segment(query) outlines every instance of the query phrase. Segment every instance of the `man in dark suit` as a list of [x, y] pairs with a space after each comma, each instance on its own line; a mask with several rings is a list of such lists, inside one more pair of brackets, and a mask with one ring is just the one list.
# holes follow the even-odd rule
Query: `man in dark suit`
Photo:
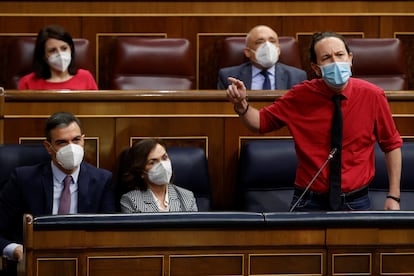
[[[35, 216], [58, 214], [97, 213], [115, 213], [115, 199], [112, 187], [112, 173], [106, 170], [97, 168], [83, 161], [84, 151], [84, 137], [82, 133], [80, 121], [73, 114], [66, 112], [56, 112], [47, 121], [45, 130], [46, 138], [44, 145], [51, 157], [52, 161], [31, 166], [19, 167], [14, 170], [9, 181], [0, 193], [0, 247], [4, 256], [8, 257], [9, 263], [22, 260], [23, 256], [22, 235], [22, 218], [24, 213], [29, 213]], [[64, 184], [64, 179], [68, 179]]]
[[[244, 54], [250, 61], [237, 66], [228, 67], [220, 69], [219, 73], [217, 89], [227, 89], [230, 84], [227, 77], [232, 77], [243, 81], [248, 90], [265, 90], [269, 89], [276, 90], [286, 90], [299, 83], [307, 79], [306, 72], [298, 68], [294, 67], [278, 62], [280, 51], [278, 36], [274, 30], [267, 26], [261, 25], [255, 27], [247, 34], [246, 41], [246, 46], [244, 50]], [[267, 77], [270, 79], [266, 82]]]

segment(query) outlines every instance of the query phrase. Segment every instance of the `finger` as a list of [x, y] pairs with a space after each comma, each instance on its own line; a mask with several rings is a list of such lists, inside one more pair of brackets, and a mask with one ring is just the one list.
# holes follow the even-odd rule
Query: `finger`
[[229, 96], [232, 98], [237, 98], [237, 95], [235, 91], [237, 91], [237, 89], [233, 89], [235, 88], [231, 86], [233, 85], [229, 85], [228, 89], [227, 90], [228, 97]]
[[239, 80], [237, 79], [232, 77], [228, 77], [228, 81], [229, 81], [233, 84]]
[[231, 83], [232, 84], [236, 86], [236, 87], [240, 87], [242, 88], [244, 87], [244, 83], [240, 80], [232, 77], [228, 77], [228, 79]]

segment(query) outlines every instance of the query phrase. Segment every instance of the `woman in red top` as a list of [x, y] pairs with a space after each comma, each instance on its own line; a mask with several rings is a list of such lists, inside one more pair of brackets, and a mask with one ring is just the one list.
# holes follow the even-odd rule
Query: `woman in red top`
[[65, 31], [63, 27], [55, 25], [50, 25], [42, 29], [37, 36], [34, 54], [34, 58], [33, 62], [34, 72], [22, 77], [19, 82], [18, 89], [23, 90], [98, 90], [97, 85], [91, 73], [86, 70], [76, 68], [74, 63], [75, 51], [74, 43], [71, 36]]

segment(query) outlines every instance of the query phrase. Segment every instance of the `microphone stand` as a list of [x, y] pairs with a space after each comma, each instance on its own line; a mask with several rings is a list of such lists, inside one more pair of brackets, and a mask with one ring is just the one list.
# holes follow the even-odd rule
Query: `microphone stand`
[[303, 197], [313, 183], [322, 171], [326, 166], [328, 162], [332, 159], [337, 151], [337, 148], [333, 148], [330, 152], [327, 159], [325, 161], [318, 171], [314, 176], [298, 199], [295, 203], [290, 209], [289, 212], [291, 212], [295, 209], [297, 205]]

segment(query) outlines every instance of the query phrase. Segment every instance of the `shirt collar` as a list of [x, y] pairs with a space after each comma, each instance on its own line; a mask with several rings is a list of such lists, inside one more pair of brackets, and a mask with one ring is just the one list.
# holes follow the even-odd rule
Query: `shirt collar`
[[[58, 182], [59, 183], [63, 183], [63, 181], [67, 174], [66, 174], [63, 172], [51, 161], [51, 165], [52, 171], [54, 177]], [[77, 183], [80, 170], [80, 166], [79, 165], [71, 175], [73, 179], [73, 183]]]
[[[166, 208], [168, 211], [169, 207], [169, 196], [168, 189], [169, 191], [169, 186], [167, 183], [166, 188], [165, 196], [164, 201], [164, 205], [168, 208]], [[153, 198], [157, 204], [160, 209], [161, 209], [160, 203], [158, 199], [151, 189], [152, 188], [148, 188], [148, 189], [150, 192]]]
[[348, 99], [352, 96], [353, 90], [352, 88], [353, 84], [353, 79], [351, 78], [349, 78], [346, 88], [342, 91], [342, 95], [347, 99]]
[[[345, 99], [349, 99], [352, 95], [353, 91], [352, 87], [353, 85], [353, 80], [354, 79], [350, 78], [347, 85], [344, 90], [343, 90], [339, 93], [342, 94]], [[322, 89], [323, 91], [321, 92], [327, 96], [325, 97], [331, 97], [335, 94], [331, 89], [325, 82], [321, 77], [320, 80], [326, 88], [327, 89]]]
[[[255, 77], [260, 74], [263, 69], [261, 69], [257, 67], [254, 65], [252, 65], [252, 76]], [[274, 65], [271, 67], [266, 69], [268, 72], [270, 76], [274, 76], [275, 74], [275, 65]]]

